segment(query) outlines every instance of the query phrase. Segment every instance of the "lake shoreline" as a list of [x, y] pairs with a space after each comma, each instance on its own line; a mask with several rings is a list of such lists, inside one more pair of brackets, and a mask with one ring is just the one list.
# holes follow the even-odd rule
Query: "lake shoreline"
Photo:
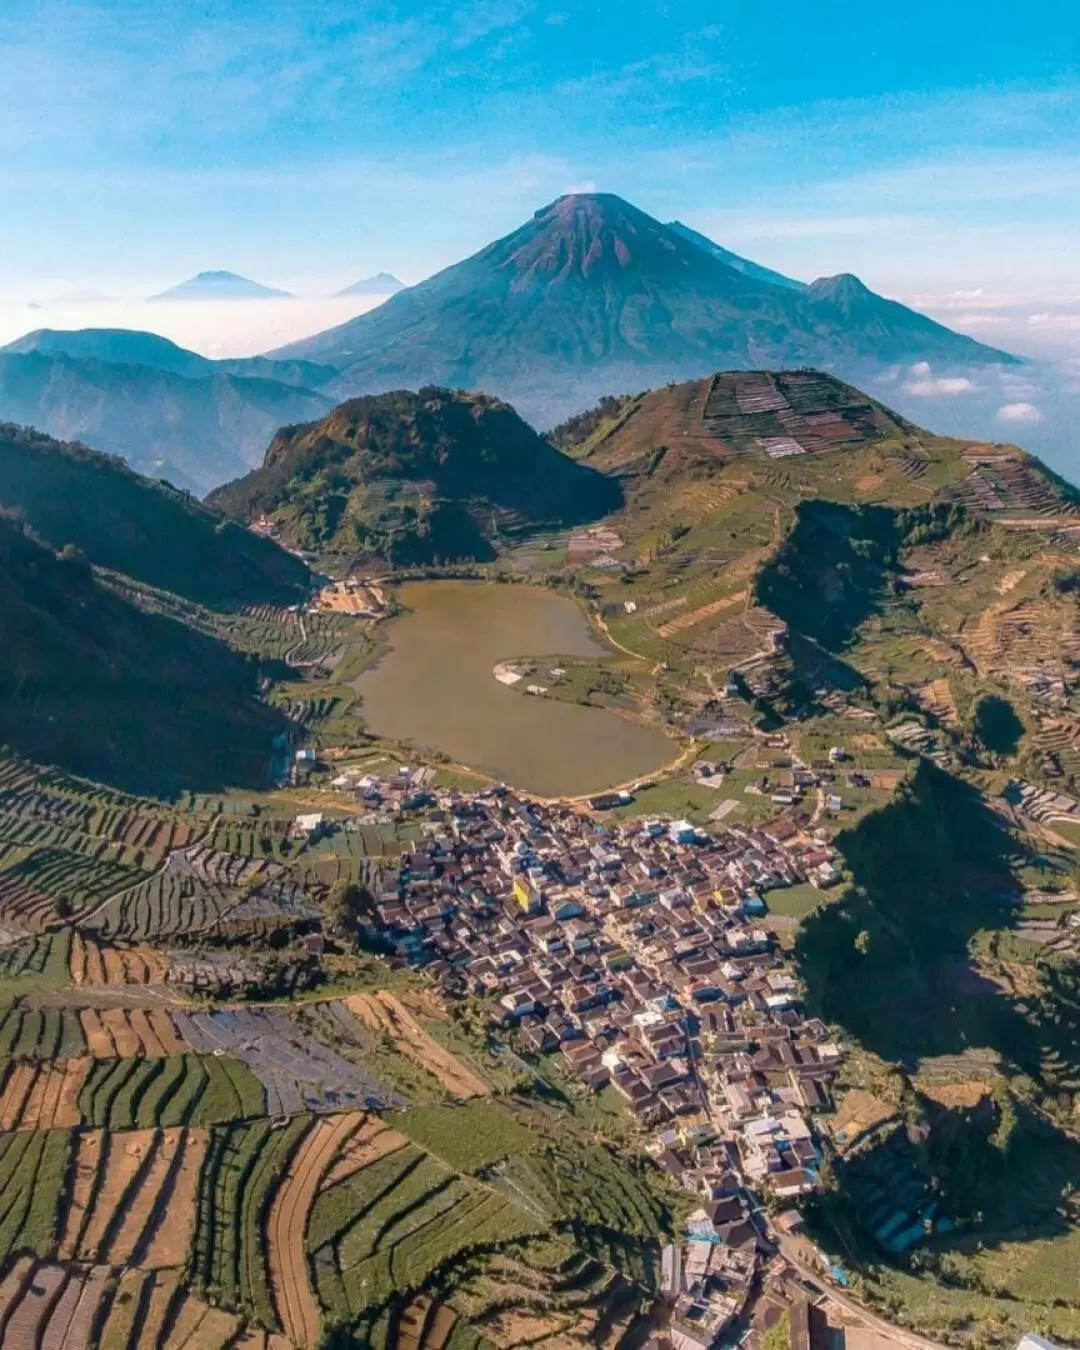
[[539, 587], [504, 587], [492, 582], [439, 580], [405, 583], [397, 594], [404, 611], [383, 624], [378, 658], [353, 682], [368, 733], [436, 752], [462, 769], [512, 786], [539, 799], [576, 800], [672, 771], [687, 754], [681, 742], [617, 709], [595, 707], [527, 694], [515, 683], [502, 683], [494, 677], [495, 666], [516, 665], [515, 660], [552, 661], [557, 653], [569, 657], [600, 657], [611, 652], [577, 598]]

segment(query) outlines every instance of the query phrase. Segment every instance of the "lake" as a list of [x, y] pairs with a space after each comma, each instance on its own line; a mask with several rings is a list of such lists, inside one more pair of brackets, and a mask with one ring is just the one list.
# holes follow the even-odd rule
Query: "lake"
[[590, 656], [604, 653], [593, 637], [583, 611], [573, 599], [534, 587], [449, 581], [406, 583], [399, 595], [408, 612], [390, 621], [384, 633], [391, 650], [356, 682], [367, 727], [376, 734], [439, 750], [458, 763], [479, 770], [522, 790], [550, 796], [576, 796], [596, 792], [656, 771], [675, 759], [678, 747], [660, 731], [637, 725], [613, 712], [529, 695], [496, 682], [492, 669], [498, 662], [522, 656]]

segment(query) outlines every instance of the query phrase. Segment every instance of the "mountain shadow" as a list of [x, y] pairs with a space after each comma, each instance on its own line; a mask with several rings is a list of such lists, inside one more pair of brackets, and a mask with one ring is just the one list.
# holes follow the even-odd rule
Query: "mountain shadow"
[[222, 643], [164, 615], [145, 612], [109, 589], [74, 550], [59, 556], [30, 537], [17, 525], [0, 515], [0, 742], [27, 756], [132, 792], [169, 796], [196, 785], [202, 790], [266, 786], [275, 739], [287, 729], [283, 714], [258, 702], [256, 663]]
[[310, 577], [303, 563], [272, 541], [238, 526], [166, 484], [139, 476], [117, 458], [92, 451], [81, 445], [61, 443], [30, 429], [0, 423], [0, 507], [17, 514], [39, 538], [58, 550], [72, 544], [92, 563], [199, 603], [221, 608], [238, 602], [292, 604], [306, 595]]
[[854, 882], [837, 903], [824, 906], [804, 922], [795, 950], [811, 1007], [884, 1058], [909, 1062], [923, 1056], [958, 1052], [971, 1045], [993, 1046], [1017, 1061], [1032, 1064], [1039, 1058], [1029, 1029], [991, 982], [978, 976], [969, 965], [969, 942], [979, 930], [1003, 928], [1013, 921], [1017, 891], [1011, 868], [1019, 859], [1019, 850], [976, 789], [922, 759], [913, 776], [890, 803], [838, 836], [836, 842]]
[[940, 503], [901, 510], [873, 505], [852, 506], [829, 501], [811, 500], [798, 503], [793, 527], [772, 558], [758, 573], [756, 600], [783, 620], [790, 628], [835, 653], [849, 645], [861, 624], [898, 594], [901, 581], [901, 550], [911, 544], [932, 542], [958, 530], [977, 527], [958, 506]]

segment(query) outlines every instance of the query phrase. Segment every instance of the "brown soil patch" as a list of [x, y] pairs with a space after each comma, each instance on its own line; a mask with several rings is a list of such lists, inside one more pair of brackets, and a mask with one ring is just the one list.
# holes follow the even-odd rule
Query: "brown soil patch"
[[831, 1132], [838, 1151], [843, 1152], [850, 1148], [858, 1139], [870, 1130], [892, 1118], [896, 1113], [896, 1108], [863, 1089], [852, 1089], [842, 1100], [831, 1123]]
[[854, 486], [857, 492], [864, 494], [873, 491], [886, 481], [887, 474], [879, 472], [869, 472], [858, 477], [855, 481]]
[[122, 1275], [99, 1341], [101, 1350], [124, 1350], [132, 1344], [135, 1324], [141, 1301], [140, 1294], [145, 1283], [154, 1277], [140, 1270], [129, 1270]]
[[116, 1048], [117, 1055], [122, 1058], [134, 1057], [141, 1049], [139, 1039], [129, 1023], [126, 1008], [106, 1008], [100, 1013], [102, 1024], [109, 1030]]
[[380, 990], [375, 995], [359, 994], [345, 998], [345, 1006], [371, 1027], [388, 1035], [396, 1048], [434, 1075], [451, 1094], [462, 1099], [489, 1094], [490, 1090], [486, 1083], [459, 1059], [440, 1045], [417, 1021], [394, 994], [386, 990]]
[[237, 1315], [213, 1307], [190, 1295], [186, 1295], [173, 1323], [173, 1328], [163, 1350], [224, 1350], [225, 1346], [232, 1344], [241, 1320]]
[[178, 1169], [174, 1173], [172, 1192], [165, 1205], [165, 1222], [159, 1222], [146, 1247], [140, 1263], [147, 1268], [181, 1266], [187, 1258], [196, 1218], [198, 1185], [209, 1140], [209, 1129], [201, 1127], [188, 1127], [184, 1133], [183, 1147]]
[[166, 1318], [178, 1288], [181, 1276], [181, 1271], [158, 1271], [153, 1276], [154, 1284], [147, 1307], [147, 1313], [142, 1325], [137, 1345], [133, 1350], [155, 1350], [160, 1341]]
[[135, 1008], [128, 1011], [128, 1022], [139, 1043], [143, 1052], [147, 1057], [162, 1058], [167, 1053], [157, 1034], [156, 1028], [150, 1019], [149, 1013], [145, 1009]]
[[397, 1350], [418, 1350], [432, 1301], [428, 1295], [421, 1295], [401, 1313], [398, 1321], [397, 1338]]
[[655, 631], [658, 636], [666, 638], [674, 635], [745, 602], [748, 592], [743, 590], [719, 599], [659, 626]]
[[69, 958], [69, 972], [72, 983], [79, 986], [84, 982], [86, 973], [86, 946], [82, 935], [76, 931], [72, 937]]
[[103, 1023], [99, 1011], [92, 1009], [84, 1009], [78, 1014], [91, 1056], [95, 1058], [107, 1058], [116, 1057], [117, 1051], [111, 1033]]
[[79, 1244], [80, 1253], [83, 1259], [95, 1259], [100, 1252], [104, 1256], [104, 1245], [118, 1208], [127, 1199], [129, 1188], [155, 1146], [158, 1132], [154, 1130], [115, 1132], [108, 1135], [102, 1160], [103, 1170], [101, 1182], [93, 1202], [93, 1208]]
[[327, 1188], [354, 1175], [381, 1158], [405, 1146], [409, 1141], [403, 1134], [388, 1128], [375, 1116], [366, 1120], [346, 1143], [333, 1166], [323, 1178], [322, 1189]]
[[919, 1091], [925, 1096], [949, 1109], [974, 1109], [991, 1094], [991, 1086], [981, 1082], [968, 1083], [919, 1085]]
[[35, 1270], [31, 1281], [26, 1285], [20, 1302], [9, 1314], [3, 1340], [4, 1350], [33, 1350], [40, 1345], [44, 1324], [54, 1299], [66, 1277], [66, 1272], [62, 1267], [50, 1265], [40, 1265]]
[[0, 1130], [71, 1128], [81, 1123], [76, 1100], [91, 1060], [80, 1059], [42, 1064], [14, 1064], [8, 1074], [0, 1098]]
[[448, 1304], [439, 1304], [432, 1315], [424, 1341], [425, 1350], [443, 1350], [457, 1320], [457, 1313]]
[[[171, 1176], [175, 1175], [186, 1148], [186, 1131], [180, 1126], [158, 1131], [149, 1169], [144, 1172], [124, 1211], [120, 1225], [109, 1243], [105, 1256], [111, 1266], [125, 1265], [133, 1259], [145, 1234], [150, 1234], [163, 1226], [167, 1227], [174, 1246], [179, 1248], [181, 1238], [183, 1250], [179, 1265], [186, 1253], [192, 1215], [181, 1212], [168, 1202], [166, 1189]], [[155, 1266], [167, 1263], [156, 1261]]]
[[77, 985], [112, 985], [158, 983], [165, 982], [166, 962], [161, 954], [148, 947], [120, 948], [98, 943], [95, 939], [76, 934], [73, 939], [69, 964], [72, 982]]
[[272, 1202], [267, 1223], [268, 1266], [276, 1311], [287, 1337], [298, 1347], [315, 1346], [320, 1334], [319, 1308], [311, 1284], [305, 1249], [305, 1235], [308, 1217], [322, 1178], [339, 1148], [366, 1118], [361, 1112], [317, 1120], [305, 1135]]
[[170, 1014], [163, 1009], [151, 1009], [146, 1014], [165, 1055], [170, 1056], [191, 1052], [192, 1048], [178, 1032]]

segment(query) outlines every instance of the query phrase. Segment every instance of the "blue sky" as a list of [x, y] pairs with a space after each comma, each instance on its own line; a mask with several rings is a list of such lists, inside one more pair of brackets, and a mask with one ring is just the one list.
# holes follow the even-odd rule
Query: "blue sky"
[[1080, 311], [1080, 15], [1062, 0], [1028, 0], [1025, 5], [950, 0], [940, 6], [734, 2], [487, 0], [399, 4], [237, 0], [3, 0], [0, 29], [0, 294], [56, 298], [154, 288], [204, 268], [223, 267], [313, 293], [384, 268], [414, 281], [505, 232], [560, 192], [591, 186], [621, 193], [662, 218], [678, 216], [740, 251], [806, 278], [850, 268], [881, 289], [992, 324], [997, 310], [1017, 303], [1049, 322]]

